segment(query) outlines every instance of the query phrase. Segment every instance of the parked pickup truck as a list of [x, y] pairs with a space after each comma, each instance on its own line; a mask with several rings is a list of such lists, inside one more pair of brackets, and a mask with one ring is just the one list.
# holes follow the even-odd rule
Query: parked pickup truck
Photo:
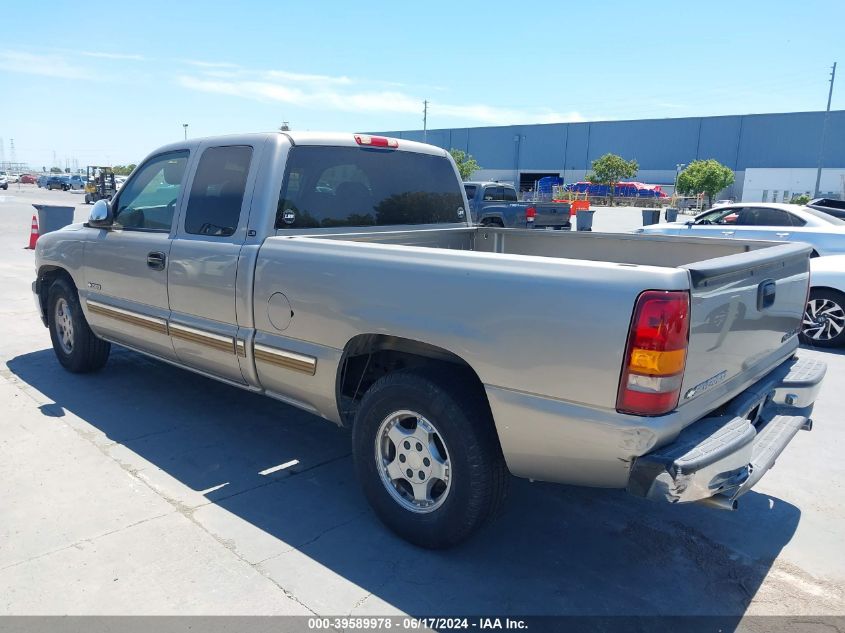
[[569, 203], [540, 202], [517, 202], [517, 193], [513, 186], [496, 182], [486, 182], [466, 181], [464, 185], [472, 218], [477, 225], [510, 228], [551, 228], [559, 230], [571, 230]]
[[802, 244], [476, 227], [468, 223], [466, 194], [449, 154], [433, 146], [376, 136], [285, 132], [192, 140], [161, 147], [143, 161], [112, 201], [98, 200], [86, 222], [43, 235], [37, 242], [34, 295], [60, 364], [74, 373], [103, 368], [112, 342], [227, 383], [275, 398], [352, 429], [352, 449], [358, 478], [377, 515], [401, 536], [424, 547], [446, 547], [465, 539], [491, 517], [504, 499], [509, 474], [538, 480], [627, 489], [632, 494], [664, 502], [700, 502], [728, 509], [764, 474], [799, 429], [806, 429], [826, 365], [795, 356], [807, 290], [810, 248]]

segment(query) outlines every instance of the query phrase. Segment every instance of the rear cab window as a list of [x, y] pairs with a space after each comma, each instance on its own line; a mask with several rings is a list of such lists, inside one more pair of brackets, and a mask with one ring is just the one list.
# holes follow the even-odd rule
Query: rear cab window
[[185, 232], [189, 234], [222, 237], [227, 237], [233, 235], [239, 223], [252, 154], [252, 146], [221, 146], [207, 148], [202, 155], [191, 187], [185, 219]]
[[462, 223], [466, 221], [461, 185], [449, 160], [441, 156], [395, 150], [354, 147], [308, 146], [294, 146], [289, 153], [276, 214], [275, 229], [280, 230], [311, 228], [349, 227]]

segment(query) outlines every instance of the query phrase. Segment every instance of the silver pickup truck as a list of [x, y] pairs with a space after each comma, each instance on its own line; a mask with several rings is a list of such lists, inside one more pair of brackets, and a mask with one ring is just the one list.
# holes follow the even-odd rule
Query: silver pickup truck
[[42, 236], [37, 243], [34, 295], [60, 364], [76, 373], [102, 368], [112, 342], [230, 384], [275, 398], [352, 429], [352, 448], [358, 479], [378, 516], [405, 539], [426, 547], [449, 547], [470, 535], [497, 511], [505, 495], [509, 473], [537, 480], [626, 489], [632, 494], [663, 502], [699, 502], [728, 509], [764, 474], [799, 429], [810, 429], [812, 407], [825, 370], [824, 363], [795, 357], [808, 284], [809, 246], [794, 244], [621, 234], [550, 232], [470, 226], [464, 189], [449, 154], [432, 146], [377, 136], [274, 133], [190, 140], [160, 148], [143, 161], [111, 202], [97, 201], [88, 220]]

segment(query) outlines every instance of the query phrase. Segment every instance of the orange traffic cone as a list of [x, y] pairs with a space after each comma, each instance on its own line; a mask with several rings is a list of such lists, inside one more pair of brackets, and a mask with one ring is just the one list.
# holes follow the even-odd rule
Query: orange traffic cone
[[32, 219], [30, 239], [28, 249], [33, 250], [35, 249], [37, 241], [39, 237], [39, 229], [38, 225], [37, 216], [33, 215]]

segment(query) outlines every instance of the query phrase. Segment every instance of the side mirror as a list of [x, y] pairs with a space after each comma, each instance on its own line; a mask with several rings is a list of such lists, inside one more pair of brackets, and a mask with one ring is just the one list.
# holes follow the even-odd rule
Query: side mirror
[[98, 228], [110, 228], [113, 224], [113, 217], [109, 203], [103, 199], [99, 199], [93, 206], [91, 210], [87, 224], [89, 227]]

